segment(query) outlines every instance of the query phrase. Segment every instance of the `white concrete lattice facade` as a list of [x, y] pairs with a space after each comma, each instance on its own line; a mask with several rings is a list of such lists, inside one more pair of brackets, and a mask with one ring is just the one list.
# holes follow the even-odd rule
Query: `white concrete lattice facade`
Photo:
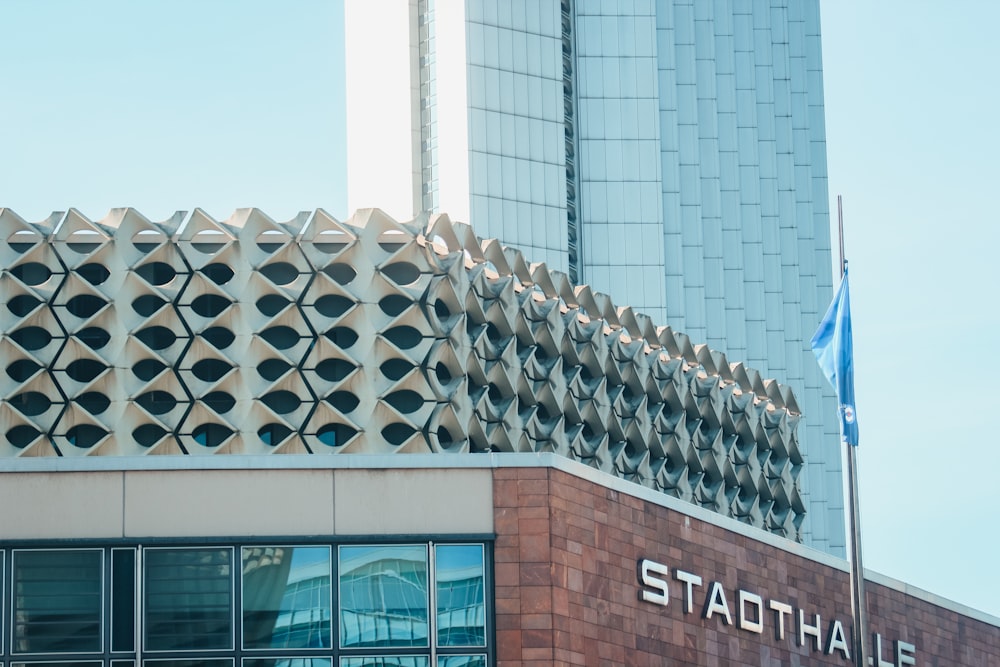
[[554, 272], [493, 240], [479, 241], [468, 226], [439, 215], [401, 223], [375, 209], [364, 210], [342, 223], [319, 210], [280, 224], [256, 209], [242, 209], [222, 223], [197, 210], [154, 224], [132, 209], [116, 209], [95, 223], [73, 210], [33, 225], [2, 208], [0, 346], [6, 369], [0, 380], [1, 457], [100, 456], [552, 452], [799, 541], [805, 509], [797, 482], [804, 462], [797, 443], [798, 408], [791, 390], [664, 326]]

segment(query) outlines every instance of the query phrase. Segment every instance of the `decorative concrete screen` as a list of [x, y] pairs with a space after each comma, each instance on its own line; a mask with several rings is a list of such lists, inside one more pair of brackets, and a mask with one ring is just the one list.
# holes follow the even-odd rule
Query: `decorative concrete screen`
[[683, 336], [607, 299], [491, 240], [478, 241], [469, 227], [442, 216], [399, 223], [377, 210], [363, 210], [341, 223], [319, 210], [280, 224], [256, 209], [242, 209], [222, 223], [197, 210], [154, 224], [132, 209], [116, 209], [96, 223], [73, 211], [29, 224], [9, 210], [0, 209], [2, 275], [0, 444], [2, 456], [406, 453], [411, 452], [553, 452], [797, 540], [804, 512], [797, 481], [803, 461], [797, 447], [798, 408], [790, 390]]

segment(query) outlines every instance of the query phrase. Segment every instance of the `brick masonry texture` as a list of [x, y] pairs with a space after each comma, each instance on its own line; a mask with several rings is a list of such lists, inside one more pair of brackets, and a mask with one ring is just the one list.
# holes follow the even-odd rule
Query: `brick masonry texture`
[[[503, 468], [494, 471], [497, 660], [500, 667], [544, 665], [623, 665], [630, 666], [695, 665], [714, 666], [743, 665], [768, 666], [853, 665], [838, 650], [829, 655], [816, 649], [808, 635], [806, 646], [799, 646], [799, 609], [811, 625], [819, 614], [823, 649], [827, 647], [832, 621], [840, 620], [851, 649], [850, 577], [844, 572], [564, 472], [546, 468]], [[893, 639], [914, 644], [916, 665], [1000, 665], [1000, 628], [869, 581], [867, 590], [871, 631], [882, 636], [882, 659], [895, 665]], [[639, 599], [638, 562], [644, 558], [670, 567], [670, 603], [665, 607]], [[737, 595], [741, 589], [764, 598], [763, 633], [739, 629]], [[720, 582], [733, 618], [732, 626], [718, 613], [707, 619], [701, 617], [712, 582]], [[692, 614], [684, 613], [684, 585], [673, 578], [676, 568], [703, 577], [703, 586], [694, 588]], [[784, 639], [776, 638], [775, 612], [767, 608], [770, 599], [793, 606], [793, 614], [786, 619]]]

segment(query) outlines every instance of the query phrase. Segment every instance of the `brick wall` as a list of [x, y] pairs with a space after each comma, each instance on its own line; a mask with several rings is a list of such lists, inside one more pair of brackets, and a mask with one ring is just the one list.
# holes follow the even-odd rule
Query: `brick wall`
[[[494, 473], [497, 659], [501, 667], [540, 665], [760, 665], [764, 666], [851, 665], [838, 649], [827, 655], [833, 622], [841, 621], [847, 646], [852, 648], [849, 576], [843, 571], [553, 468], [497, 468]], [[887, 587], [869, 583], [871, 632], [883, 635], [883, 659], [895, 665], [893, 639], [914, 644], [916, 665], [1000, 665], [1000, 629]], [[640, 600], [637, 564], [643, 558], [669, 567], [667, 606]], [[752, 603], [745, 607], [747, 620], [763, 622], [761, 633], [739, 628], [739, 590], [761, 596], [763, 613], [759, 619]], [[709, 600], [713, 582], [719, 582], [733, 625], [727, 624], [717, 603], [710, 618], [702, 618]], [[685, 584], [675, 579], [677, 569], [702, 577], [702, 586], [692, 586], [692, 613], [686, 613]], [[820, 651], [811, 636], [800, 646], [799, 609], [807, 624], [814, 625], [819, 614]], [[767, 606], [771, 600], [792, 606], [793, 612], [785, 617], [784, 638], [777, 638], [778, 614]]]

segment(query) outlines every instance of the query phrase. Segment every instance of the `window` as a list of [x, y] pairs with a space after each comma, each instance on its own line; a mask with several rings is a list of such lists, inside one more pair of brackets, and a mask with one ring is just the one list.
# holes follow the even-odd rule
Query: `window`
[[308, 541], [210, 545], [158, 543], [147, 547], [119, 544], [109, 547], [12, 549], [8, 568], [4, 568], [6, 553], [0, 549], [0, 605], [4, 642], [0, 644], [0, 665], [76, 665], [100, 667], [488, 667], [493, 650], [490, 623], [490, 561], [487, 543], [440, 543], [432, 542], [336, 544], [314, 540]]

